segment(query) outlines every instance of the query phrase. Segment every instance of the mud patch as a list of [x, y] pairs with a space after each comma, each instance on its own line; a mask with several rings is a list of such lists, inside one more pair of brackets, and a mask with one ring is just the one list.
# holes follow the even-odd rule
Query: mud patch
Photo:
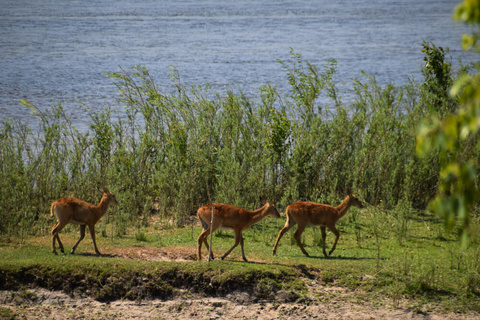
[[139, 246], [137, 247], [113, 248], [106, 253], [107, 255], [120, 258], [132, 260], [153, 261], [177, 261], [181, 262], [196, 261], [196, 253], [194, 248], [184, 247], [171, 247], [165, 248], [147, 247]]

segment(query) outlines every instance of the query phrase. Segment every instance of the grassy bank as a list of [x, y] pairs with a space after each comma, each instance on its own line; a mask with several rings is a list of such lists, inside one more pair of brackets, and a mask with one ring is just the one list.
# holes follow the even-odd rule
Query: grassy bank
[[[106, 255], [95, 257], [91, 240], [83, 240], [76, 255], [69, 254], [56, 256], [51, 253], [49, 236], [27, 238], [22, 245], [17, 242], [5, 243], [0, 247], [2, 259], [0, 263], [1, 280], [0, 289], [7, 289], [24, 295], [37, 286], [53, 290], [60, 290], [75, 296], [90, 296], [101, 301], [124, 299], [138, 300], [154, 298], [169, 299], [180, 296], [225, 296], [237, 292], [247, 292], [253, 301], [293, 302], [310, 304], [328, 301], [333, 297], [307, 289], [313, 285], [319, 287], [342, 287], [352, 294], [346, 298], [360, 304], [364, 300], [374, 304], [394, 306], [405, 303], [419, 312], [480, 312], [480, 265], [478, 244], [464, 249], [460, 247], [454, 235], [443, 235], [441, 224], [435, 217], [416, 212], [409, 219], [402, 234], [396, 232], [399, 221], [393, 213], [372, 208], [354, 210], [338, 224], [341, 235], [339, 246], [332, 257], [324, 258], [321, 252], [320, 229], [308, 228], [304, 235], [304, 242], [312, 257], [306, 258], [288, 234], [282, 240], [275, 258], [271, 253], [273, 243], [285, 219], [268, 219], [245, 232], [246, 254], [252, 263], [243, 262], [238, 247], [226, 261], [195, 261], [196, 239], [200, 231], [199, 225], [179, 229], [170, 227], [165, 223], [156, 223], [157, 228], [144, 229], [140, 239], [135, 228], [121, 238], [99, 237], [99, 248]], [[214, 253], [223, 254], [233, 243], [233, 234], [224, 230], [213, 237]], [[62, 236], [68, 251], [76, 240], [79, 231], [73, 229]], [[148, 257], [137, 255], [128, 257], [122, 254], [127, 251], [140, 252], [148, 248]], [[333, 234], [327, 236], [327, 246], [332, 246]], [[164, 260], [165, 252], [177, 253]], [[111, 227], [108, 223], [107, 234]]]
[[[396, 304], [403, 300], [419, 311], [440, 310], [462, 312], [480, 312], [480, 261], [478, 211], [472, 210], [470, 237], [464, 248], [457, 241], [457, 228], [446, 234], [439, 219], [426, 211], [426, 204], [438, 192], [440, 159], [436, 151], [419, 158], [415, 154], [415, 138], [420, 120], [434, 116], [441, 118], [456, 111], [458, 102], [447, 94], [455, 75], [441, 50], [432, 45], [425, 45], [425, 59], [432, 68], [425, 69], [423, 83], [412, 82], [402, 87], [381, 86], [369, 75], [352, 81], [353, 103], [345, 106], [335, 85], [336, 61], [328, 61], [319, 69], [292, 51], [290, 61], [280, 61], [291, 87], [290, 92], [282, 97], [271, 83], [261, 87], [258, 101], [253, 102], [241, 93], [211, 94], [208, 87], [188, 87], [181, 83], [179, 73], [172, 72], [173, 94], [162, 93], [143, 65], [112, 74], [124, 112], [118, 115], [109, 110], [92, 114], [88, 132], [79, 132], [61, 105], [43, 111], [24, 100], [38, 121], [38, 132], [15, 120], [4, 121], [0, 130], [0, 240], [0, 287], [27, 295], [32, 285], [75, 295], [88, 295], [102, 301], [125, 299], [171, 298], [177, 295], [227, 295], [238, 290], [245, 291], [256, 300], [315, 303], [329, 300], [329, 296], [311, 290], [311, 286], [340, 286], [352, 292], [350, 299]], [[319, 229], [308, 228], [303, 240], [312, 257], [304, 257], [289, 234], [282, 239], [276, 257], [272, 256], [272, 246], [286, 218], [264, 221], [245, 232], [246, 255], [253, 263], [240, 262], [238, 249], [226, 261], [202, 262], [194, 261], [200, 228], [193, 224], [196, 209], [211, 200], [256, 209], [259, 196], [274, 201], [282, 209], [292, 202], [306, 200], [338, 205], [345, 189], [351, 189], [368, 207], [362, 210], [353, 209], [339, 224], [341, 239], [332, 258], [324, 258], [320, 251], [321, 237]], [[50, 233], [54, 222], [48, 218], [50, 205], [57, 198], [71, 195], [93, 203], [99, 200], [97, 187], [107, 187], [116, 194], [119, 203], [96, 227], [99, 248], [106, 256], [95, 257], [89, 238], [81, 242], [76, 255], [52, 255]], [[217, 232], [214, 238], [214, 250], [218, 256], [231, 247], [234, 238], [227, 232]], [[68, 226], [60, 233], [68, 252], [78, 236], [75, 226]], [[470, 141], [460, 141], [466, 159], [476, 152], [475, 144]], [[328, 247], [333, 243], [332, 234], [327, 237]], [[146, 260], [140, 253], [150, 253]]]

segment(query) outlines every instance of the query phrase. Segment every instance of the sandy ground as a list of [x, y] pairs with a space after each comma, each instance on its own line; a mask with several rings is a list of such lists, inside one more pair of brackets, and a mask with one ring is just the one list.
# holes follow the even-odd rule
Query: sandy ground
[[235, 293], [222, 298], [179, 298], [167, 301], [157, 300], [151, 300], [139, 302], [127, 301], [116, 301], [109, 303], [102, 303], [89, 298], [73, 298], [61, 292], [54, 292], [42, 289], [29, 290], [35, 297], [34, 301], [22, 298], [10, 292], [0, 291], [0, 303], [3, 309], [9, 308], [14, 319], [173, 319], [429, 319], [433, 320], [440, 319], [458, 320], [463, 319], [478, 319], [478, 315], [425, 313], [419, 313], [407, 308], [375, 307], [370, 303], [359, 304], [345, 301], [330, 301], [326, 303], [316, 303], [308, 305], [291, 303], [255, 303], [243, 302], [249, 298], [241, 296], [247, 293]]
[[[253, 302], [247, 292], [236, 292], [219, 298], [193, 296], [186, 292], [171, 300], [117, 301], [102, 303], [88, 297], [74, 297], [58, 291], [50, 291], [40, 288], [29, 289], [22, 292], [0, 291], [0, 319], [163, 319], [352, 319], [446, 319], [450, 320], [471, 319], [479, 319], [480, 315], [476, 314], [471, 315], [448, 313], [448, 314], [431, 311], [426, 312], [427, 308], [411, 308], [411, 302], [393, 301], [383, 301], [379, 304], [374, 302], [356, 301], [354, 292], [339, 287], [323, 286], [319, 283], [312, 282], [308, 287], [315, 302], [306, 304], [267, 302]], [[191, 249], [176, 248], [172, 251], [156, 248], [135, 248], [120, 248], [105, 254], [127, 259], [193, 261], [195, 256]]]

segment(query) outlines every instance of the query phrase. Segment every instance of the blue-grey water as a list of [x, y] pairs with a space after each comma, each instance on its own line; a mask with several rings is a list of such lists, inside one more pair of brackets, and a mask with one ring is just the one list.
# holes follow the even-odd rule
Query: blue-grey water
[[283, 92], [288, 90], [287, 79], [277, 59], [288, 60], [290, 48], [321, 68], [329, 58], [337, 59], [338, 69], [335, 78], [344, 95], [348, 97], [352, 79], [360, 77], [362, 71], [375, 76], [381, 84], [392, 83], [399, 85], [407, 83], [410, 77], [421, 81], [422, 41], [434, 42], [438, 46], [448, 47], [454, 63], [464, 55], [460, 43], [461, 35], [469, 29], [452, 19], [453, 8], [459, 2], [452, 0], [312, 0], [288, 1], [224, 0], [182, 0], [176, 1], [154, 0], [84, 0], [0, 0], [0, 120], [7, 118], [31, 119], [28, 109], [20, 105], [20, 99], [26, 99], [41, 109], [61, 102], [77, 126], [83, 127], [88, 121], [87, 112], [77, 101], [84, 103], [94, 111], [109, 107], [115, 110], [121, 110], [116, 89], [111, 79], [105, 76], [104, 72], [115, 72], [139, 64], [144, 64], [154, 77], [161, 91], [172, 92], [171, 65], [178, 69], [184, 84], [203, 85], [210, 82], [212, 92], [242, 91], [252, 99], [259, 98], [258, 89], [269, 82]]

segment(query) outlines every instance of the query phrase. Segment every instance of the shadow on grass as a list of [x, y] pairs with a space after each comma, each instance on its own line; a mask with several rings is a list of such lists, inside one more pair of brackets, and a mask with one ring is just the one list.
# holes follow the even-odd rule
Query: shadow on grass
[[[230, 259], [222, 260], [230, 263], [243, 263], [263, 265], [272, 265], [288, 267], [294, 267], [296, 268], [307, 267], [303, 264], [289, 264], [280, 262], [276, 262], [268, 261], [270, 262], [256, 260], [256, 261], [251, 260], [245, 261], [241, 259], [235, 260], [237, 259]], [[302, 258], [308, 259], [329, 260], [343, 260], [357, 261], [374, 260], [378, 259], [374, 257], [350, 257], [334, 256], [324, 257], [323, 255], [317, 256], [311, 256], [307, 257], [302, 255]], [[387, 258], [380, 258], [379, 260], [383, 261], [387, 260]], [[223, 261], [219, 258], [218, 259], [219, 261]]]
[[[307, 257], [304, 258], [314, 259], [333, 260], [350, 260], [354, 261], [373, 260], [377, 260], [377, 258], [373, 257], [355, 257], [335, 256], [329, 256], [325, 257], [324, 255], [313, 256], [311, 255]], [[380, 260], [386, 260], [386, 258], [380, 258]]]
[[[95, 253], [87, 252], [83, 252], [85, 253], [76, 253], [71, 256], [75, 256], [90, 257], [107, 258], [120, 258], [121, 256], [114, 254], [107, 254], [103, 253], [99, 255]], [[68, 255], [71, 255], [69, 252]], [[65, 255], [67, 255], [66, 253]]]

